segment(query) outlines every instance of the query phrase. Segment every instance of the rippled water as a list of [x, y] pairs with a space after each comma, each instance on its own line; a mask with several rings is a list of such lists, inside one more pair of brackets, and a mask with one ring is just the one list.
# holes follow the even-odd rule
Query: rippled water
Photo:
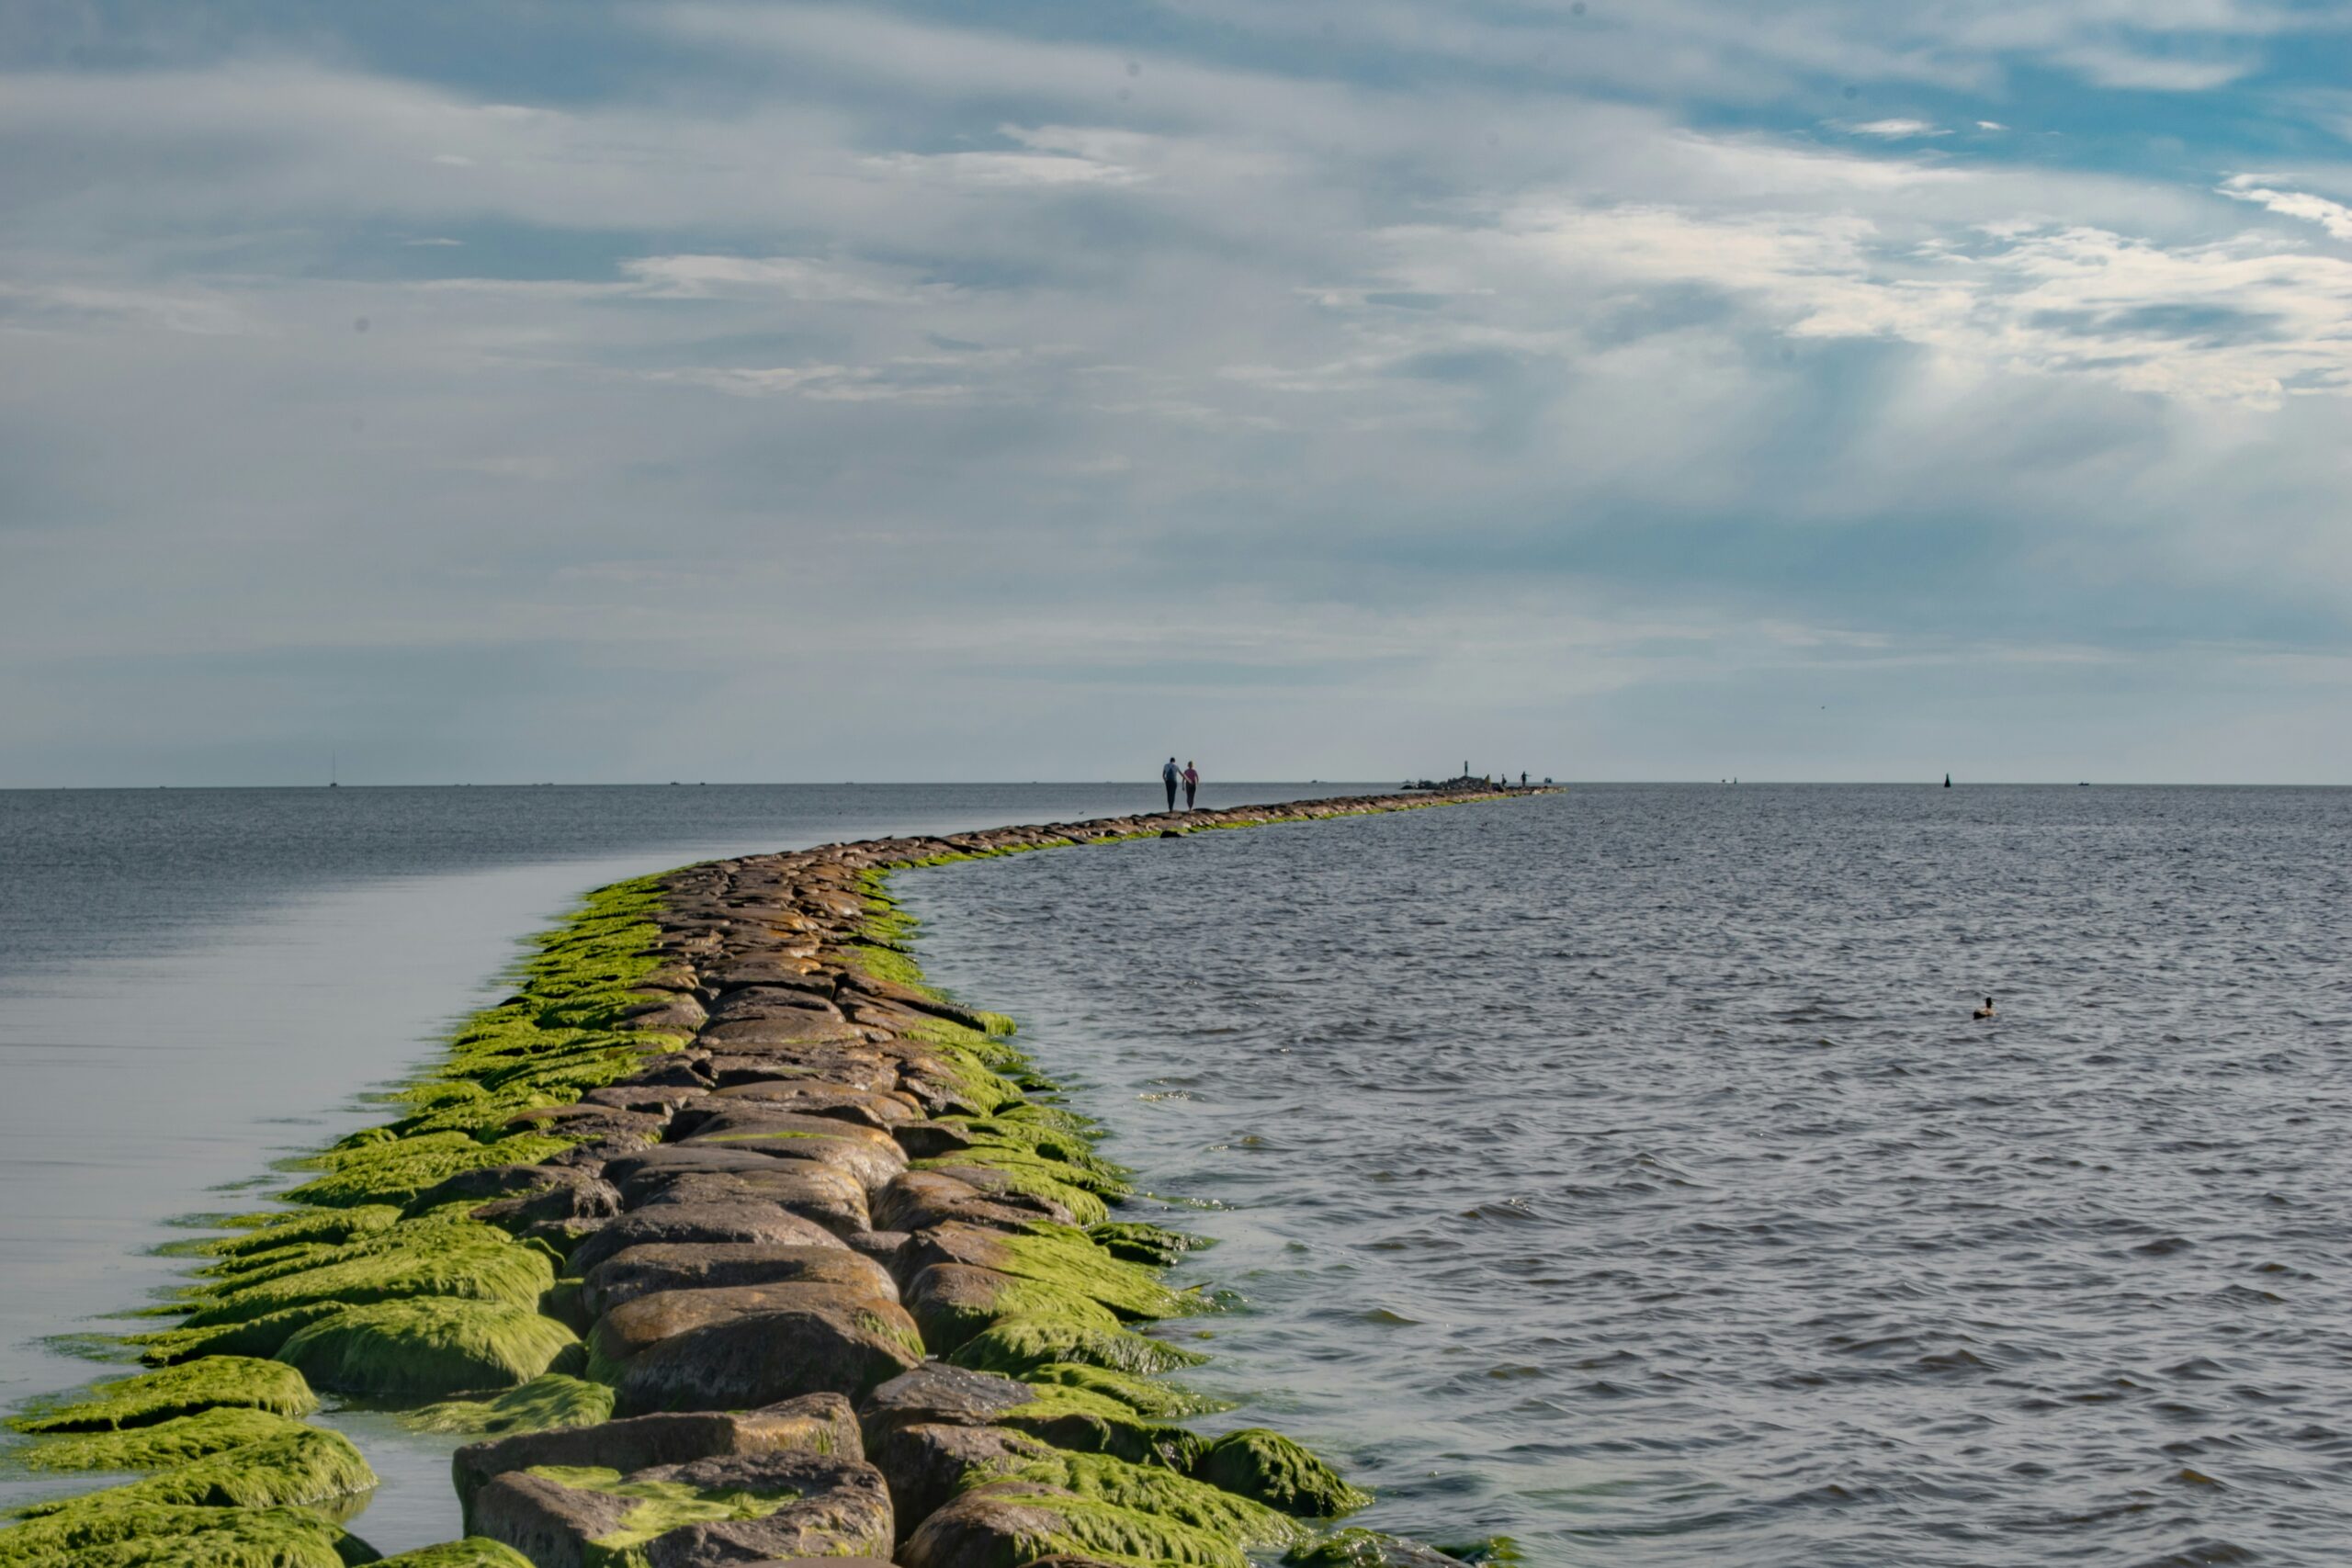
[[1382, 1494], [1367, 1522], [1438, 1540], [1510, 1532], [1537, 1562], [1619, 1565], [2342, 1564], [2352, 1553], [2352, 1220], [2346, 1216], [2352, 793], [2280, 790], [1788, 788], [1591, 788], [1538, 800], [1019, 857], [902, 876], [933, 977], [1023, 1018], [1032, 1051], [1119, 1134], [1110, 1148], [1159, 1192], [1216, 1207], [1186, 1218], [1223, 1242], [1189, 1273], [1241, 1297], [1197, 1383], [1247, 1402], [1232, 1417], [1313, 1437]]

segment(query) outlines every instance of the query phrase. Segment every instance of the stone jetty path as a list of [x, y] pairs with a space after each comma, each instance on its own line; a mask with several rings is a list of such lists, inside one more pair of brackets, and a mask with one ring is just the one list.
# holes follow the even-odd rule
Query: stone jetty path
[[380, 1561], [411, 1568], [711, 1568], [723, 1564], [900, 1564], [904, 1568], [1247, 1568], [1252, 1553], [1305, 1564], [1438, 1568], [1464, 1559], [1333, 1523], [1369, 1499], [1295, 1441], [1258, 1427], [1208, 1438], [1177, 1423], [1215, 1406], [1165, 1379], [1202, 1356], [1137, 1326], [1209, 1309], [1159, 1277], [1197, 1239], [1119, 1214], [1126, 1179], [1011, 1042], [1011, 1021], [957, 1004], [924, 986], [885, 881], [892, 871], [1010, 852], [1490, 800], [1527, 790], [1327, 799], [854, 843], [700, 864], [603, 889], [540, 943], [516, 995], [467, 1022], [444, 1065], [398, 1095], [403, 1114], [320, 1154], [285, 1207], [227, 1221], [164, 1326], [128, 1340], [153, 1368], [19, 1413], [20, 1463], [140, 1478], [27, 1509], [0, 1533], [0, 1568], [330, 1568], [380, 1559], [343, 1525], [376, 1478], [342, 1435], [307, 1423], [320, 1392], [396, 1406], [413, 1426], [468, 1436], [452, 1465], [467, 1539]]

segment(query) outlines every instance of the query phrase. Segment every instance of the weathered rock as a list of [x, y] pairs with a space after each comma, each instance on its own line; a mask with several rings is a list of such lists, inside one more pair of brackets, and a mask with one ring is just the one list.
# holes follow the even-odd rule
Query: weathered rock
[[665, 1032], [692, 1036], [709, 1016], [698, 998], [685, 992], [661, 993], [658, 997], [619, 1011], [608, 1026], [618, 1030]]
[[765, 1016], [730, 1020], [707, 1025], [697, 1037], [699, 1043], [718, 1053], [756, 1046], [838, 1041], [848, 1042], [864, 1038], [860, 1031], [830, 1008], [822, 1012], [808, 1009], [781, 1010]]
[[865, 1190], [853, 1174], [833, 1167], [808, 1161], [787, 1161], [754, 1155], [757, 1164], [724, 1172], [696, 1172], [679, 1175], [646, 1191], [633, 1208], [645, 1209], [689, 1204], [774, 1203], [819, 1224], [846, 1241], [871, 1227]]
[[619, 1407], [628, 1412], [745, 1408], [813, 1392], [835, 1392], [854, 1399], [922, 1361], [922, 1344], [906, 1313], [895, 1305], [875, 1299], [860, 1303], [821, 1302], [743, 1315], [679, 1333], [631, 1356], [615, 1378]]
[[898, 1262], [911, 1236], [906, 1232], [869, 1230], [860, 1233], [845, 1235], [844, 1239], [851, 1249], [875, 1260], [896, 1278]]
[[678, 1104], [705, 1091], [700, 1085], [661, 1085], [628, 1082], [590, 1089], [582, 1096], [582, 1103], [601, 1105], [614, 1109], [657, 1115], [666, 1120]]
[[569, 1271], [584, 1277], [607, 1259], [631, 1247], [650, 1244], [717, 1243], [748, 1243], [841, 1247], [842, 1242], [823, 1226], [771, 1204], [747, 1203], [680, 1204], [639, 1209], [619, 1216], [582, 1240], [569, 1258]]
[[716, 1146], [742, 1149], [777, 1158], [827, 1165], [854, 1175], [868, 1190], [881, 1186], [907, 1168], [905, 1154], [887, 1134], [854, 1123], [829, 1118], [793, 1115], [753, 1104], [729, 1105], [706, 1100], [681, 1109], [677, 1115], [679, 1146]]
[[929, 1361], [875, 1388], [858, 1405], [859, 1422], [869, 1449], [876, 1448], [893, 1429], [918, 1425], [988, 1426], [1006, 1412], [1032, 1401], [1035, 1391], [1017, 1380], [956, 1367], [944, 1362]]
[[[1087, 1326], [1109, 1329], [1118, 1325], [1115, 1316], [1090, 1300], [1044, 1291], [1015, 1277], [990, 1269], [953, 1263], [941, 1263], [917, 1269], [905, 1278], [910, 1259], [901, 1254], [901, 1301], [921, 1328], [926, 1342], [938, 1353], [947, 1354], [1004, 1317], [1042, 1315], [1055, 1317]], [[918, 1244], [910, 1240], [909, 1252]]]
[[869, 1210], [874, 1224], [882, 1228], [914, 1232], [949, 1224], [962, 1224], [986, 1229], [1021, 1231], [1036, 1220], [1054, 1217], [1043, 1204], [1005, 1202], [992, 1198], [968, 1183], [937, 1170], [910, 1170], [892, 1179], [870, 1198]]
[[1466, 1568], [1461, 1560], [1423, 1544], [1373, 1530], [1351, 1527], [1308, 1547], [1291, 1551], [1283, 1561], [1294, 1568]]
[[888, 1132], [917, 1120], [923, 1114], [912, 1100], [893, 1090], [876, 1089], [803, 1077], [773, 1077], [733, 1085], [715, 1091], [714, 1100], [745, 1101], [799, 1115], [837, 1119]]
[[481, 1488], [474, 1501], [475, 1530], [520, 1551], [539, 1568], [600, 1568], [626, 1551], [651, 1568], [695, 1568], [797, 1556], [885, 1555], [895, 1534], [888, 1494], [879, 1473], [862, 1462], [789, 1451], [711, 1458], [621, 1474], [610, 1469], [548, 1468], [500, 1474]]
[[1345, 1483], [1331, 1467], [1295, 1441], [1265, 1428], [1248, 1428], [1227, 1434], [1213, 1441], [1193, 1463], [1192, 1474], [1215, 1485], [1300, 1517], [1335, 1517], [1369, 1505], [1371, 1495]]
[[866, 1456], [888, 1482], [898, 1518], [917, 1525], [958, 1495], [974, 1473], [998, 1474], [1023, 1462], [1050, 1457], [1053, 1450], [1042, 1441], [1009, 1428], [981, 1425], [916, 1424], [889, 1427]]
[[[744, 1317], [785, 1310], [821, 1307], [893, 1314], [898, 1312], [893, 1297], [839, 1283], [803, 1280], [755, 1284], [658, 1291], [640, 1295], [605, 1313], [588, 1337], [593, 1355], [607, 1366], [627, 1360], [661, 1342], [688, 1331]], [[846, 1260], [865, 1261], [842, 1249], [832, 1254]], [[912, 1333], [910, 1318], [903, 1325]]]
[[750, 987], [781, 986], [801, 989], [830, 999], [836, 992], [837, 976], [823, 969], [813, 958], [795, 957], [780, 953], [746, 956], [714, 972], [707, 982], [713, 989], [722, 993]]
[[847, 1400], [828, 1393], [803, 1396], [752, 1410], [654, 1414], [583, 1427], [524, 1434], [461, 1447], [453, 1457], [454, 1481], [471, 1529], [470, 1499], [495, 1475], [541, 1466], [608, 1468], [624, 1473], [714, 1457], [795, 1450], [849, 1460], [863, 1459], [862, 1437]]
[[1089, 1551], [1101, 1551], [1116, 1560], [1132, 1559], [1198, 1568], [1247, 1568], [1249, 1560], [1241, 1547], [1190, 1527], [1027, 1482], [1002, 1480], [967, 1492], [923, 1520], [899, 1550], [896, 1561], [905, 1568], [1002, 1568], [1056, 1556], [1090, 1562]]
[[530, 1108], [506, 1117], [508, 1125], [590, 1141], [652, 1142], [661, 1136], [668, 1119], [661, 1114], [623, 1110], [594, 1103], [576, 1103], [569, 1105]]
[[659, 1292], [793, 1282], [820, 1283], [849, 1288], [888, 1301], [897, 1301], [896, 1283], [883, 1266], [852, 1249], [786, 1245], [723, 1243], [716, 1244], [652, 1244], [633, 1247], [601, 1263], [584, 1281], [583, 1307], [597, 1317], [638, 1298]]
[[620, 1211], [619, 1192], [592, 1169], [543, 1164], [503, 1167], [461, 1173], [427, 1190], [410, 1204], [409, 1213], [417, 1214], [447, 1203], [481, 1199], [469, 1217], [515, 1232], [537, 1224], [610, 1217]]

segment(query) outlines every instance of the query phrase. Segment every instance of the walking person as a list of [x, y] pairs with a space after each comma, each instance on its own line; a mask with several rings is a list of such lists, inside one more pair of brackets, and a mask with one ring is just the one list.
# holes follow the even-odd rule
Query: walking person
[[1161, 774], [1166, 792], [1167, 810], [1172, 812], [1176, 792], [1180, 778], [1180, 773], [1175, 758], [1171, 755], [1163, 767]]
[[1193, 761], [1188, 760], [1182, 773], [1187, 811], [1191, 811], [1193, 807], [1200, 776]]

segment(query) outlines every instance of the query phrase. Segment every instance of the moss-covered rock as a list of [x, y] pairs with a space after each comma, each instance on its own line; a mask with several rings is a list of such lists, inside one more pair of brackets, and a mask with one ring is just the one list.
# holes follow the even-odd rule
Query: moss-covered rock
[[734, 1562], [808, 1557], [887, 1554], [894, 1523], [881, 1476], [864, 1462], [791, 1451], [714, 1458], [624, 1474], [611, 1468], [541, 1466], [495, 1476], [472, 1499], [473, 1529], [515, 1548], [542, 1568], [644, 1568], [654, 1562]]
[[138, 1472], [164, 1470], [300, 1428], [302, 1424], [289, 1417], [254, 1408], [222, 1406], [141, 1427], [59, 1437], [35, 1445], [22, 1452], [19, 1461], [37, 1471]]
[[296, 1424], [281, 1433], [197, 1460], [126, 1486], [34, 1504], [18, 1511], [28, 1519], [139, 1506], [170, 1506], [245, 1509], [315, 1505], [368, 1491], [378, 1483], [377, 1476], [356, 1448], [339, 1433]]
[[1150, 1419], [1122, 1401], [1095, 1391], [1059, 1385], [1030, 1385], [1033, 1398], [998, 1415], [998, 1423], [1038, 1437], [1058, 1448], [1090, 1453], [1102, 1453], [1135, 1463], [1162, 1466], [1190, 1473], [1206, 1442], [1198, 1434]]
[[1213, 1413], [1233, 1407], [1230, 1404], [1166, 1383], [1101, 1367], [1079, 1363], [1054, 1362], [1032, 1368], [1017, 1374], [1024, 1381], [1037, 1385], [1057, 1385], [1089, 1391], [1115, 1400], [1145, 1416], [1163, 1419]]
[[1215, 1246], [1215, 1240], [1145, 1223], [1114, 1221], [1091, 1225], [1085, 1233], [1091, 1240], [1122, 1260], [1154, 1268], [1166, 1268], [1173, 1265], [1189, 1252]]
[[937, 1226], [917, 1234], [909, 1257], [915, 1263], [952, 1263], [991, 1269], [1036, 1284], [1047, 1292], [1099, 1303], [1128, 1320], [1166, 1318], [1203, 1310], [1199, 1297], [1168, 1289], [1145, 1267], [1119, 1260], [1091, 1241], [1083, 1232], [1038, 1220], [1020, 1235], [956, 1224]]
[[349, 1310], [344, 1303], [322, 1302], [283, 1309], [244, 1321], [198, 1328], [185, 1327], [131, 1336], [129, 1342], [140, 1348], [141, 1359], [152, 1365], [165, 1366], [189, 1363], [201, 1359], [270, 1359], [299, 1329]]
[[318, 1513], [303, 1508], [234, 1509], [131, 1504], [32, 1520], [0, 1531], [0, 1568], [336, 1568], [374, 1561], [376, 1555]]
[[979, 1485], [930, 1516], [901, 1547], [897, 1561], [906, 1568], [1008, 1568], [1062, 1554], [1166, 1568], [1249, 1568], [1250, 1560], [1240, 1543], [1170, 1517], [1024, 1481], [1008, 1480]]
[[249, 1407], [288, 1416], [306, 1415], [317, 1408], [317, 1399], [298, 1370], [273, 1361], [232, 1356], [214, 1356], [164, 1370], [95, 1384], [84, 1399], [68, 1404], [39, 1405], [9, 1422], [17, 1430], [33, 1433], [103, 1431], [150, 1425], [218, 1406]]
[[1049, 1317], [1006, 1317], [965, 1341], [947, 1359], [958, 1366], [1023, 1377], [1034, 1368], [1055, 1363], [1078, 1363], [1138, 1375], [1164, 1372], [1205, 1362], [1205, 1355], [1121, 1328], [1096, 1326]]
[[317, 1156], [311, 1162], [325, 1173], [285, 1194], [289, 1201], [324, 1206], [404, 1204], [460, 1172], [496, 1166], [537, 1164], [572, 1147], [572, 1140], [543, 1134], [519, 1133], [487, 1142], [463, 1131], [444, 1131], [364, 1144]]
[[1117, 1316], [1090, 1297], [1048, 1284], [979, 1267], [944, 1261], [921, 1269], [907, 1284], [901, 1299], [920, 1328], [925, 1343], [940, 1353], [951, 1352], [1005, 1319], [1058, 1322], [1070, 1326], [1109, 1332], [1118, 1329]]
[[315, 1385], [345, 1393], [380, 1395], [440, 1394], [517, 1387], [550, 1370], [560, 1356], [577, 1353], [578, 1340], [568, 1328], [526, 1308], [460, 1300], [416, 1298], [347, 1308], [297, 1331], [278, 1352], [279, 1359], [303, 1371]]
[[399, 1220], [401, 1210], [390, 1205], [361, 1205], [339, 1210], [292, 1210], [240, 1218], [240, 1234], [204, 1241], [195, 1249], [203, 1254], [230, 1258], [245, 1257], [295, 1246], [311, 1244], [338, 1245], [364, 1234], [388, 1229]]
[[498, 1434], [531, 1432], [584, 1427], [609, 1420], [614, 1410], [614, 1391], [605, 1385], [561, 1373], [547, 1373], [486, 1401], [462, 1401], [433, 1404], [405, 1413], [400, 1419], [413, 1429], [430, 1432]]
[[1306, 1529], [1285, 1514], [1200, 1481], [1182, 1476], [1163, 1468], [1134, 1464], [1105, 1454], [1057, 1452], [997, 1466], [998, 1474], [976, 1473], [971, 1485], [1001, 1479], [1031, 1482], [1126, 1510], [1172, 1520], [1230, 1542], [1259, 1549], [1288, 1547], [1306, 1540]]
[[425, 1547], [380, 1559], [376, 1568], [534, 1568], [529, 1560], [510, 1547], [482, 1537], [469, 1537], [461, 1540]]
[[347, 1242], [298, 1269], [276, 1271], [257, 1280], [237, 1276], [227, 1289], [209, 1287], [185, 1326], [198, 1328], [246, 1321], [287, 1309], [323, 1303], [361, 1304], [409, 1297], [437, 1296], [533, 1307], [555, 1280], [555, 1269], [544, 1251], [520, 1243], [492, 1225], [419, 1219]]
[[1227, 1491], [1254, 1498], [1286, 1513], [1304, 1517], [1335, 1517], [1370, 1504], [1371, 1495], [1345, 1483], [1331, 1467], [1294, 1440], [1265, 1428], [1248, 1428], [1227, 1434], [1207, 1446], [1193, 1467], [1193, 1475]]
[[1353, 1527], [1291, 1550], [1282, 1561], [1290, 1568], [1466, 1568], [1466, 1560], [1419, 1542], [1364, 1529]]

